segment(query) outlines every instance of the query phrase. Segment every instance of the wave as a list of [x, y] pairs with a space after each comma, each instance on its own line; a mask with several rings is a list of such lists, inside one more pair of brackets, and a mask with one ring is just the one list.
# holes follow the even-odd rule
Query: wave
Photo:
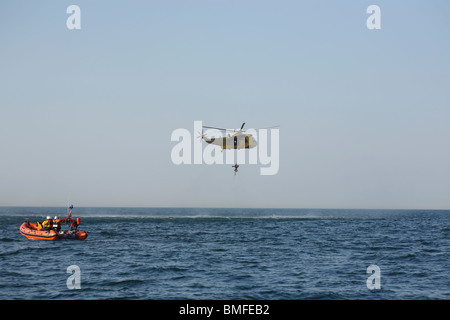
[[123, 286], [128, 287], [136, 285], [144, 284], [145, 282], [144, 280], [136, 279], [122, 279], [118, 280], [109, 280], [105, 281], [102, 285], [107, 286]]

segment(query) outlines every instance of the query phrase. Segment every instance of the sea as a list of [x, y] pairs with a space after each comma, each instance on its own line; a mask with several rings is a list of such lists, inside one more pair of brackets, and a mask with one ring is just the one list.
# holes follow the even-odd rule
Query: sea
[[253, 209], [197, 208], [124, 208], [74, 207], [72, 217], [81, 219], [80, 229], [88, 232], [87, 240], [67, 240], [45, 241], [30, 240], [20, 234], [19, 227], [25, 221], [43, 221], [47, 215], [67, 217], [68, 209], [60, 207], [0, 207], [0, 300], [250, 300], [450, 300], [450, 211], [438, 210]]

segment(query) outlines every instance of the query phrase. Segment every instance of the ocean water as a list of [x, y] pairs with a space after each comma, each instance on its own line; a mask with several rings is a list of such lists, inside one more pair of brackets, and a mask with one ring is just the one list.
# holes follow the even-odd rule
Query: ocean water
[[[43, 220], [47, 215], [64, 217], [68, 215], [65, 208], [0, 207], [0, 299], [134, 299], [168, 300], [189, 299], [227, 300], [234, 299], [257, 300], [283, 300], [324, 299], [328, 300], [389, 299], [450, 299], [450, 211], [403, 210], [237, 209], [158, 208], [75, 208], [71, 216], [82, 218], [80, 229], [89, 232], [87, 240], [32, 241], [19, 234], [19, 227], [24, 220]], [[367, 269], [372, 265], [379, 266], [379, 277], [369, 283], [379, 283], [379, 289], [369, 289], [367, 282], [372, 275]], [[73, 275], [67, 268], [74, 265], [79, 267], [79, 289], [71, 289]]]

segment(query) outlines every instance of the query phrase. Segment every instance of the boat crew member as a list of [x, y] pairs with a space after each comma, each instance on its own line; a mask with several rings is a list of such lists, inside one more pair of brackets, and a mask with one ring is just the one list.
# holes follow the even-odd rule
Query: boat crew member
[[47, 216], [45, 221], [42, 222], [42, 226], [43, 230], [47, 230], [48, 231], [52, 229], [53, 225], [53, 224], [52, 220], [50, 216]]
[[59, 232], [61, 228], [61, 222], [58, 217], [59, 216], [55, 216], [53, 220], [53, 229], [57, 232]]
[[72, 220], [70, 227], [71, 225], [71, 231], [76, 231], [78, 226], [78, 225], [76, 220]]

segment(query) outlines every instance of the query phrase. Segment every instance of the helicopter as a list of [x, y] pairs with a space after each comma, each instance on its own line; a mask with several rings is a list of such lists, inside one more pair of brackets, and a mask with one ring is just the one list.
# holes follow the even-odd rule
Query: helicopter
[[[201, 137], [206, 143], [215, 145], [220, 146], [222, 150], [229, 149], [250, 149], [256, 147], [257, 145], [255, 138], [253, 137], [251, 133], [245, 133], [244, 129], [245, 121], [238, 130], [221, 128], [206, 126], [202, 126], [202, 132]], [[212, 129], [218, 130], [226, 133], [227, 137], [213, 138], [215, 137], [207, 138], [203, 132], [203, 128]]]

